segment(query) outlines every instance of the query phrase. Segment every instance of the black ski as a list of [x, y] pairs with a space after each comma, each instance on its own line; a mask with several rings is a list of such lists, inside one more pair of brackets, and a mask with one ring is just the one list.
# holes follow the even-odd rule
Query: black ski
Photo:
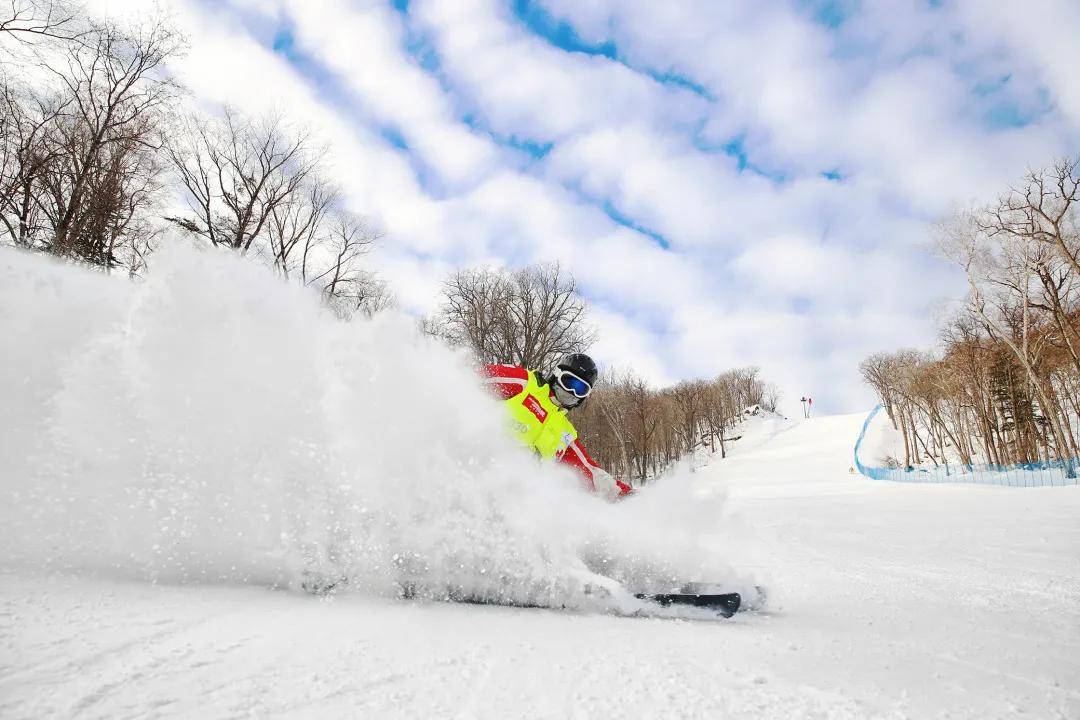
[[664, 607], [675, 605], [690, 606], [714, 610], [726, 618], [732, 617], [740, 608], [742, 600], [739, 593], [706, 593], [684, 592], [673, 592], [669, 593], [647, 594], [636, 594], [638, 599], [656, 603]]

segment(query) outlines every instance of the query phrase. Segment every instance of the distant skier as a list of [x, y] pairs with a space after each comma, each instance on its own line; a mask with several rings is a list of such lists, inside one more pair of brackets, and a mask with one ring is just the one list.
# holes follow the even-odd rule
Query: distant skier
[[571, 466], [581, 475], [584, 485], [591, 491], [610, 500], [618, 499], [632, 493], [631, 487], [603, 470], [588, 454], [578, 439], [577, 431], [566, 415], [569, 411], [583, 404], [590, 393], [598, 375], [596, 365], [588, 355], [577, 353], [564, 356], [550, 373], [543, 373], [518, 366], [493, 364], [482, 368], [485, 379], [505, 402], [515, 435], [542, 458], [560, 461]]

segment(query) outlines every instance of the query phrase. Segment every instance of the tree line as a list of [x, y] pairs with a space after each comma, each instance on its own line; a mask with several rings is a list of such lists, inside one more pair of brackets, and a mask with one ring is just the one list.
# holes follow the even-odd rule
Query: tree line
[[597, 461], [611, 472], [642, 484], [657, 476], [674, 463], [700, 450], [727, 456], [727, 443], [738, 438], [738, 428], [748, 410], [775, 411], [779, 396], [775, 387], [763, 381], [757, 367], [745, 367], [726, 371], [709, 380], [686, 380], [668, 388], [653, 389], [646, 381], [631, 370], [607, 372], [584, 406], [575, 412], [574, 421], [586, 446]]
[[903, 458], [893, 459], [897, 465], [960, 463], [998, 465], [1064, 462], [1071, 477], [1075, 460], [1080, 457], [1077, 434], [1080, 417], [1080, 237], [1077, 204], [1080, 199], [1080, 176], [1076, 160], [1064, 159], [1047, 168], [1030, 172], [1019, 185], [1006, 191], [993, 203], [964, 209], [941, 223], [936, 236], [937, 252], [963, 270], [968, 290], [962, 304], [941, 323], [938, 353], [908, 349], [869, 356], [860, 366], [862, 376], [876, 391], [903, 439]]
[[184, 54], [185, 41], [165, 19], [157, 16], [133, 26], [92, 19], [79, 5], [58, 0], [15, 0], [0, 15], [0, 226], [5, 244], [58, 256], [107, 270], [139, 275], [169, 228], [268, 264], [284, 279], [315, 289], [330, 307], [344, 315], [375, 311], [392, 301], [386, 286], [366, 266], [364, 258], [382, 234], [379, 229], [344, 206], [341, 189], [327, 178], [326, 153], [306, 131], [279, 114], [252, 118], [232, 108], [209, 114], [192, 108], [184, 88], [168, 73], [168, 62]]

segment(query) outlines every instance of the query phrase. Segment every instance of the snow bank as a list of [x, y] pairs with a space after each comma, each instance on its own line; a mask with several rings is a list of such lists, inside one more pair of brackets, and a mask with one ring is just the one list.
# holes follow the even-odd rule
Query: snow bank
[[135, 283], [7, 250], [0, 252], [0, 332], [6, 343], [0, 358], [0, 529], [0, 563], [11, 568], [42, 568], [171, 582], [240, 582], [287, 586], [348, 578], [348, 590], [395, 596], [405, 584], [425, 596], [459, 594], [517, 602], [583, 604], [584, 563], [641, 585], [661, 585], [676, 577], [721, 579], [728, 573], [721, 559], [700, 549], [699, 532], [714, 529], [721, 501], [694, 498], [684, 477], [674, 476], [653, 491], [612, 507], [582, 492], [568, 472], [538, 465], [503, 435], [501, 409], [481, 390], [467, 359], [415, 333], [412, 319], [394, 314], [344, 324], [322, 310], [313, 296], [234, 256], [179, 247], [160, 253], [147, 280]]
[[871, 418], [869, 423], [866, 427], [859, 450], [859, 460], [865, 465], [871, 467], [891, 467], [903, 462], [903, 440], [900, 431], [894, 427], [886, 412], [883, 409]]

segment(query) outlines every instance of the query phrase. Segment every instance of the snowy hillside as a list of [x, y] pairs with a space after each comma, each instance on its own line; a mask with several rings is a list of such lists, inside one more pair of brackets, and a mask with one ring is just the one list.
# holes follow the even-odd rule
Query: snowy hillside
[[[242, 264], [177, 251], [149, 281], [137, 287], [10, 253], [0, 255], [0, 328], [7, 345], [0, 359], [0, 390], [8, 400], [0, 440], [0, 717], [630, 717], [789, 718], [1080, 717], [1080, 489], [885, 484], [850, 474], [851, 447], [864, 415], [799, 420], [751, 418], [728, 458], [692, 472], [683, 468], [625, 503], [610, 506], [581, 494], [566, 475], [538, 468], [499, 438], [498, 418], [460, 358], [413, 337], [398, 318], [348, 327], [323, 317], [312, 302]], [[611, 616], [582, 590], [589, 571], [578, 558], [640, 584], [676, 577], [762, 583], [770, 588], [770, 610], [711, 622]], [[454, 586], [496, 599], [571, 605], [581, 610], [561, 611], [395, 600], [402, 579], [431, 592]], [[329, 599], [294, 589], [311, 573], [347, 574], [351, 586]]]

